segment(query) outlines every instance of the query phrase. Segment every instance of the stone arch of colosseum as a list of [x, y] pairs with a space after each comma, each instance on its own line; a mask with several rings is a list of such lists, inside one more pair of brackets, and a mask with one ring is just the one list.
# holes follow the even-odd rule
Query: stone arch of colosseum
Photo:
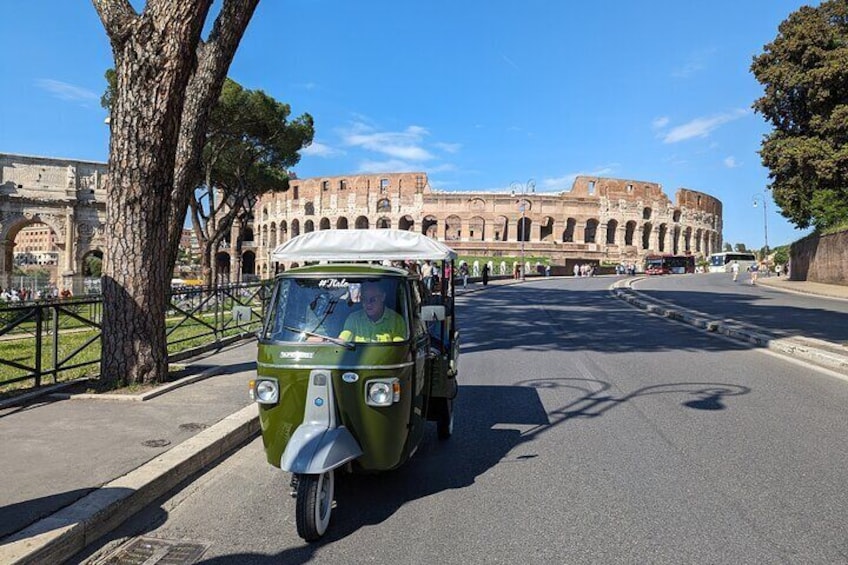
[[[550, 257], [557, 265], [569, 260], [599, 262], [641, 262], [645, 256], [654, 253], [691, 254], [701, 258], [721, 248], [722, 203], [706, 193], [680, 188], [672, 201], [658, 183], [594, 177], [578, 177], [571, 187], [559, 192], [538, 193], [516, 197], [507, 192], [440, 192], [431, 190], [424, 172], [363, 175], [352, 177], [320, 177], [295, 180], [289, 192], [264, 196], [259, 202], [263, 223], [290, 226], [290, 230], [278, 232], [276, 245], [304, 231], [318, 229], [371, 229], [390, 228], [414, 230], [448, 243], [463, 255], [496, 256], [518, 256], [523, 243], [526, 255]], [[264, 276], [274, 271], [270, 256], [274, 246], [260, 244], [257, 259], [257, 273]]]
[[77, 293], [81, 292], [85, 258], [92, 254], [102, 257], [105, 248], [104, 229], [106, 220], [105, 205], [105, 177], [107, 168], [105, 163], [4, 154], [0, 154], [0, 287], [11, 287], [14, 264], [15, 238], [23, 228], [40, 223], [49, 227], [56, 236], [56, 244], [60, 253], [57, 285]]

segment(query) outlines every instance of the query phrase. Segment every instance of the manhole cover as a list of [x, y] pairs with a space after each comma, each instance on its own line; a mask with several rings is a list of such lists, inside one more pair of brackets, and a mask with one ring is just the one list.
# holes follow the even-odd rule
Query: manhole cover
[[198, 542], [181, 541], [146, 538], [137, 538], [117, 550], [98, 564], [103, 565], [186, 565], [196, 563], [210, 545]]
[[154, 439], [150, 440], [146, 440], [141, 444], [147, 447], [163, 447], [169, 445], [171, 442], [165, 439]]
[[199, 423], [187, 423], [185, 424], [180, 424], [179, 427], [180, 431], [195, 432], [200, 431], [209, 427], [205, 424]]

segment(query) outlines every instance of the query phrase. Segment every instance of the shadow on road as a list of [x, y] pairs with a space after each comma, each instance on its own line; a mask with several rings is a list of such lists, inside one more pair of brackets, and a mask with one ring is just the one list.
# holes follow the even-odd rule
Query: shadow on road
[[[382, 524], [408, 502], [452, 489], [461, 489], [473, 484], [477, 478], [496, 466], [507, 461], [520, 464], [539, 456], [533, 452], [509, 458], [510, 451], [573, 419], [599, 417], [619, 406], [649, 395], [675, 395], [683, 406], [696, 410], [719, 411], [727, 409], [730, 398], [750, 393], [750, 389], [740, 385], [713, 382], [664, 384], [645, 387], [621, 396], [611, 396], [612, 385], [595, 379], [530, 379], [514, 386], [462, 386], [457, 401], [457, 421], [454, 435], [449, 441], [439, 442], [432, 430], [413, 459], [403, 467], [392, 472], [370, 475], [339, 475], [336, 484], [336, 505], [329, 530], [319, 542], [291, 548], [276, 554], [240, 553], [201, 560], [205, 565], [290, 563], [303, 564], [313, 561], [319, 549], [351, 535], [361, 528]], [[540, 389], [570, 388], [576, 393], [568, 403], [551, 411], [546, 411], [539, 396]]]

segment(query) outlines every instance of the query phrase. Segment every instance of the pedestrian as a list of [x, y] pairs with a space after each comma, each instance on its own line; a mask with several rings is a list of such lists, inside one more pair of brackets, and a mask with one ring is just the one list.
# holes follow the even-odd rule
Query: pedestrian
[[730, 269], [733, 275], [733, 280], [735, 283], [738, 279], [739, 271], [739, 265], [737, 261], [734, 261], [731, 265]]
[[756, 285], [758, 277], [759, 271], [759, 266], [757, 263], [753, 263], [749, 268], [750, 274], [750, 281], [749, 281], [751, 285]]
[[463, 283], [463, 289], [467, 288], [469, 273], [468, 264], [463, 262], [460, 266], [459, 273], [462, 279]]
[[485, 263], [482, 269], [482, 281], [484, 286], [488, 285], [490, 268], [488, 264], [489, 263]]
[[548, 263], [545, 267], [545, 275], [546, 277], [550, 277], [551, 275], [551, 265], [549, 264]]
[[576, 277], [578, 277], [580, 273], [580, 268], [578, 264], [576, 262], [573, 267], [573, 275]]
[[432, 293], [433, 289], [433, 275], [434, 271], [433, 266], [429, 260], [426, 260], [424, 264], [421, 269], [422, 280], [426, 289], [428, 293]]

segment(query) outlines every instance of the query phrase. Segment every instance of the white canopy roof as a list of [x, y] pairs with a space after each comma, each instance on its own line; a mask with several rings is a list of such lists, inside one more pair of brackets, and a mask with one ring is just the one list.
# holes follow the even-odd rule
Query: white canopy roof
[[273, 251], [272, 258], [277, 261], [329, 261], [338, 262], [361, 261], [403, 260], [451, 260], [457, 258], [454, 250], [431, 238], [415, 232], [389, 229], [374, 229], [358, 230], [321, 230], [300, 235], [280, 245]]

